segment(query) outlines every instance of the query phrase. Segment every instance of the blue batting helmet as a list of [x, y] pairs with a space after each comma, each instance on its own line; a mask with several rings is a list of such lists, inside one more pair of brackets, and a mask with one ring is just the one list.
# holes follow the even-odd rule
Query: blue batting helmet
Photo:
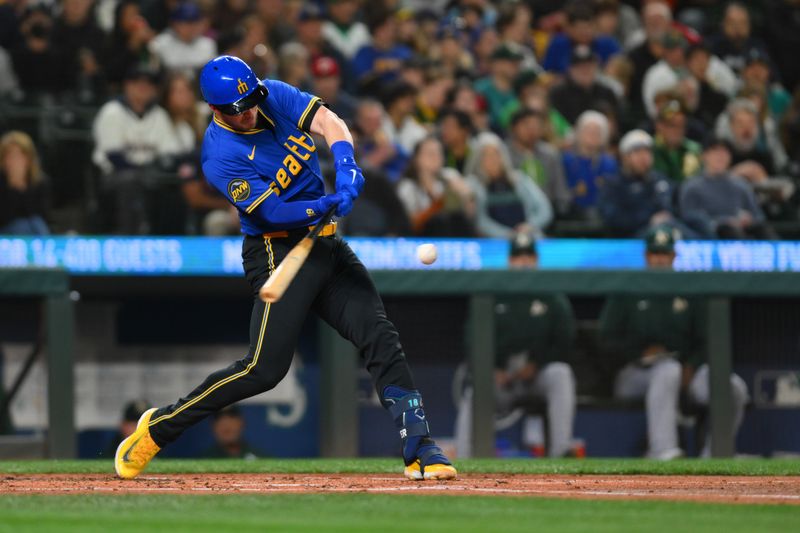
[[238, 114], [251, 108], [263, 101], [268, 94], [267, 88], [261, 83], [252, 70], [245, 62], [235, 56], [223, 55], [209, 61], [203, 68], [200, 74], [200, 88], [206, 102], [218, 108], [222, 113], [232, 115]]

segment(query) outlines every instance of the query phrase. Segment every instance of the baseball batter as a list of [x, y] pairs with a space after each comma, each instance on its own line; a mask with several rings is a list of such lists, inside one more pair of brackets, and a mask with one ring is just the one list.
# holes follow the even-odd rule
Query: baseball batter
[[[692, 402], [707, 406], [709, 402], [709, 372], [705, 358], [706, 342], [704, 320], [705, 310], [702, 300], [678, 297], [650, 297], [646, 295], [616, 296], [608, 298], [601, 314], [599, 328], [600, 339], [608, 352], [625, 364], [616, 376], [615, 395], [621, 398], [645, 398], [649, 447], [648, 456], [655, 459], [668, 460], [684, 455], [678, 444], [678, 428], [679, 400], [682, 388]], [[646, 236], [646, 263], [649, 268], [671, 268], [675, 257], [675, 230], [668, 225], [654, 227]], [[739, 430], [748, 398], [747, 386], [740, 376], [731, 373], [730, 379], [734, 410], [734, 432]], [[710, 456], [710, 439], [706, 440], [701, 456]]]
[[[421, 396], [417, 391], [394, 325], [387, 318], [383, 304], [367, 271], [345, 242], [336, 236], [336, 223], [319, 219], [326, 210], [336, 204], [338, 217], [348, 215], [365, 182], [355, 161], [352, 137], [344, 122], [317, 98], [277, 80], [259, 80], [245, 62], [233, 56], [220, 56], [204, 66], [200, 76], [201, 92], [213, 111], [213, 119], [205, 134], [202, 151], [202, 167], [207, 180], [238, 209], [244, 236], [242, 256], [245, 275], [255, 296], [250, 325], [250, 350], [244, 358], [208, 376], [202, 384], [170, 406], [148, 409], [139, 420], [136, 431], [118, 446], [114, 469], [121, 478], [135, 478], [156, 454], [189, 427], [225, 406], [274, 388], [287, 374], [304, 317], [312, 310], [357, 347], [385, 408], [391, 413], [402, 440], [405, 476], [411, 479], [455, 479], [457, 471], [430, 436]], [[262, 303], [257, 292], [285, 256], [316, 224], [325, 224], [315, 248], [279, 303]], [[336, 192], [326, 196], [312, 133], [323, 136], [334, 155], [336, 173]]]

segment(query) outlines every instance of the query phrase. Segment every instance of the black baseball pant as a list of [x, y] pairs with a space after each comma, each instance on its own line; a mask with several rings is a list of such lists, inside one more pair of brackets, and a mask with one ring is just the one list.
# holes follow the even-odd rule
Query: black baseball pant
[[356, 346], [380, 396], [386, 386], [393, 385], [414, 390], [413, 379], [395, 327], [388, 319], [382, 302], [366, 269], [346, 243], [336, 236], [319, 238], [305, 263], [280, 301], [273, 304], [265, 304], [258, 297], [258, 290], [287, 254], [307, 233], [306, 229], [289, 231], [287, 237], [246, 236], [243, 243], [243, 264], [246, 278], [252, 287], [254, 302], [250, 325], [250, 346], [248, 355], [228, 367], [209, 375], [203, 383], [172, 405], [157, 410], [151, 418], [149, 430], [154, 441], [161, 447], [175, 440], [184, 430], [211, 414], [233, 403], [274, 388], [288, 372], [301, 327], [311, 309]]

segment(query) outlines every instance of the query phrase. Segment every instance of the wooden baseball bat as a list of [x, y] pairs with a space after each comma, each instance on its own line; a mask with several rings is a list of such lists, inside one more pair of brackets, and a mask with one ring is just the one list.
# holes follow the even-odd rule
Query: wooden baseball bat
[[259, 291], [259, 295], [262, 301], [269, 303], [274, 303], [280, 300], [306, 260], [316, 240], [323, 228], [330, 220], [338, 206], [334, 203], [323, 215], [315, 227], [289, 252]]

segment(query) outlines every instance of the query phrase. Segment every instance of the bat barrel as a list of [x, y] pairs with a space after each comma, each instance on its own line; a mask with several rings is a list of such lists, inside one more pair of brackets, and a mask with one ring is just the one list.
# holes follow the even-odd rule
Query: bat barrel
[[280, 300], [294, 279], [307, 258], [315, 241], [311, 237], [306, 237], [290, 251], [277, 268], [267, 280], [259, 291], [259, 296], [263, 302], [274, 303]]

